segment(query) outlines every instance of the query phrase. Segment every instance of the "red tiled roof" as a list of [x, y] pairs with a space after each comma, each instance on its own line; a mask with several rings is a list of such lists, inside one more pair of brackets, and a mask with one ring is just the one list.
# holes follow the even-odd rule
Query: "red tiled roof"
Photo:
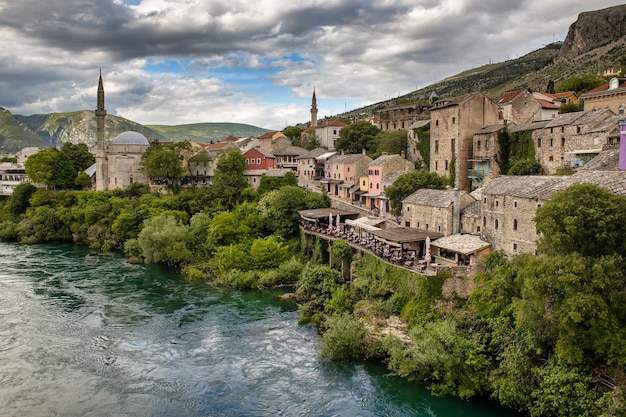
[[261, 134], [263, 135], [258, 136], [259, 139], [272, 138], [275, 133], [276, 135], [277, 131], [270, 131], [272, 132], [268, 132]]
[[559, 109], [560, 107], [558, 104], [554, 104], [553, 102], [541, 99], [537, 99], [537, 100], [542, 106], [542, 108], [553, 109]]
[[499, 104], [506, 103], [511, 101], [520, 94], [524, 92], [524, 90], [517, 90], [519, 91], [508, 92], [503, 95], [497, 102], [497, 104]]
[[233, 142], [239, 140], [239, 138], [231, 135], [230, 135], [226, 137], [220, 142]]

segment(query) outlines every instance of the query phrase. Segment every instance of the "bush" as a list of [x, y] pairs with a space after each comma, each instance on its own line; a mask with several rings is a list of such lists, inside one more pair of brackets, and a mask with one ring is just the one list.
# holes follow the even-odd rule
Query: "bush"
[[356, 359], [364, 357], [367, 331], [357, 318], [347, 313], [335, 314], [326, 320], [327, 329], [322, 338], [322, 345], [321, 356], [333, 360], [345, 360]]

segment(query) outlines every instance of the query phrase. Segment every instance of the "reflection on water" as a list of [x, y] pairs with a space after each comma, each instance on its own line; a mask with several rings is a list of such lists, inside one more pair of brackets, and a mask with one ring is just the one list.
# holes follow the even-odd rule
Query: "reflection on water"
[[380, 364], [335, 364], [320, 360], [318, 354], [319, 338], [314, 328], [297, 325], [297, 312], [294, 306], [276, 301], [271, 292], [239, 292], [185, 281], [171, 271], [162, 268], [132, 265], [116, 255], [90, 256], [84, 249], [68, 246], [22, 246], [0, 243], [0, 409], [3, 416], [407, 416], [503, 416], [511, 414], [485, 404], [432, 397], [421, 387], [387, 375]]

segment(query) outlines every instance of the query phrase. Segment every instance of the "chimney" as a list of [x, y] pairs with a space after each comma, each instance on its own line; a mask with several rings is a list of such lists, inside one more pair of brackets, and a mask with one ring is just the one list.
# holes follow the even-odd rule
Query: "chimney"
[[459, 188], [454, 188], [454, 192], [452, 220], [452, 234], [456, 234], [460, 233], [460, 192]]

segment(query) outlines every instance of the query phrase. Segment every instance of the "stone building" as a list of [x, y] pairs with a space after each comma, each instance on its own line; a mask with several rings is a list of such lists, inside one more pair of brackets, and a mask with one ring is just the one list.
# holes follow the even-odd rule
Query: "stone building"
[[460, 225], [461, 211], [476, 200], [473, 197], [464, 191], [458, 190], [449, 190], [419, 189], [402, 201], [402, 212], [401, 221], [404, 226], [420, 230], [437, 232], [445, 236], [460, 233]]
[[494, 250], [501, 250], [510, 255], [521, 253], [535, 253], [537, 248], [537, 241], [540, 235], [536, 228], [534, 217], [537, 209], [543, 204], [556, 192], [565, 189], [573, 184], [588, 182], [596, 184], [620, 195], [626, 195], [626, 171], [582, 170], [571, 176], [502, 176], [495, 179], [482, 190], [482, 227], [481, 236], [491, 243]]
[[612, 78], [609, 82], [604, 84], [581, 95], [581, 99], [584, 100], [584, 110], [586, 111], [597, 110], [607, 108], [611, 110], [616, 114], [620, 114], [620, 107], [623, 110], [626, 105], [626, 78]]
[[[562, 167], [570, 167], [574, 165], [574, 160], [585, 155], [589, 159], [599, 153], [606, 142], [606, 138], [610, 133], [611, 129], [602, 133], [596, 128], [600, 125], [606, 126], [604, 122], [615, 115], [611, 110], [603, 109], [596, 111], [585, 111], [559, 114], [553, 119], [533, 130], [532, 136], [535, 148], [536, 159], [540, 162], [546, 174], [552, 174]], [[584, 133], [592, 130], [596, 133], [592, 135]], [[618, 127], [616, 118], [614, 128]], [[594, 145], [594, 141], [599, 142]]]
[[310, 126], [301, 133], [302, 136], [307, 136], [317, 140], [320, 146], [324, 147], [330, 150], [335, 150], [335, 141], [339, 138], [341, 129], [347, 125], [340, 121], [332, 120], [330, 121], [320, 123], [314, 126]]
[[320, 148], [316, 148], [300, 155], [296, 157], [297, 165], [297, 169], [298, 185], [307, 188], [314, 186], [316, 180], [320, 179], [320, 176], [323, 177], [324, 169], [323, 163], [319, 165], [316, 158], [328, 152], [326, 149]]
[[272, 153], [276, 158], [276, 168], [283, 168], [292, 170], [296, 174], [298, 170], [298, 157], [308, 153], [306, 149], [296, 146], [288, 146], [277, 150]]
[[472, 157], [473, 135], [481, 130], [486, 126], [498, 124], [498, 106], [478, 91], [461, 96], [437, 101], [430, 111], [431, 115], [430, 134], [430, 171], [443, 176], [449, 176], [453, 171], [455, 179], [455, 186], [466, 191], [470, 190], [471, 183], [468, 177], [468, 171], [471, 166], [469, 161]]
[[375, 123], [382, 131], [399, 130], [408, 130], [411, 125], [421, 120], [429, 120], [430, 118], [428, 107], [427, 105], [418, 103], [411, 103], [382, 108], [376, 110]]
[[498, 157], [499, 147], [498, 136], [507, 126], [499, 124], [495, 125], [487, 126], [473, 135], [472, 144], [473, 153], [468, 162], [470, 162], [470, 168], [468, 171], [468, 177], [470, 181], [470, 189], [474, 189], [488, 184], [494, 178], [500, 175], [500, 167], [498, 163]]
[[531, 93], [526, 90], [517, 90], [519, 91], [507, 92], [501, 98], [496, 101], [498, 108], [498, 116], [500, 123], [509, 124], [526, 124], [538, 120], [542, 120], [542, 105]]
[[129, 131], [121, 133], [107, 145], [105, 135], [105, 117], [107, 113], [105, 107], [105, 98], [102, 77], [100, 73], [97, 95], [97, 107], [95, 111], [97, 130], [95, 176], [95, 187], [97, 191], [102, 191], [127, 187], [134, 182], [148, 184], [148, 176], [140, 170], [141, 158], [150, 145], [146, 137], [138, 132]]

